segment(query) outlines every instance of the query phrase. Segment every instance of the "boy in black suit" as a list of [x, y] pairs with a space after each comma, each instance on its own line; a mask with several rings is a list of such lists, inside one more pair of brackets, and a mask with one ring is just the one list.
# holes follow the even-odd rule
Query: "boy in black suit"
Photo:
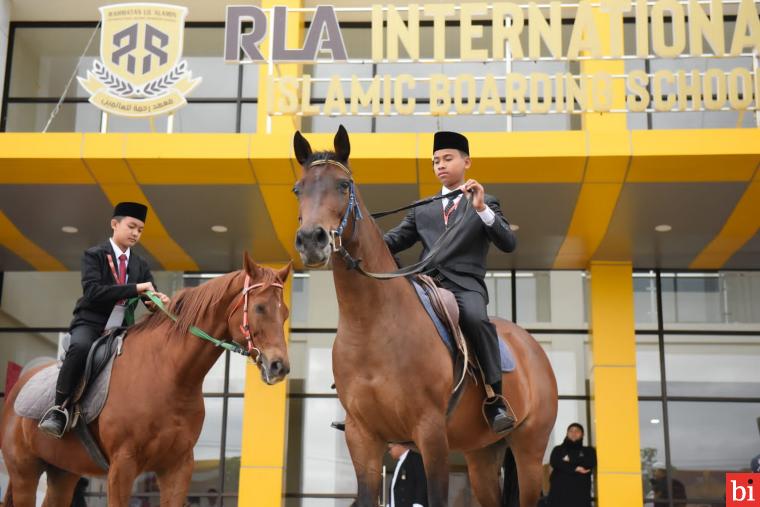
[[[492, 430], [498, 434], [514, 427], [514, 419], [507, 409], [501, 396], [502, 388], [498, 338], [495, 327], [489, 320], [486, 310], [488, 299], [484, 278], [486, 271], [486, 257], [491, 243], [504, 252], [512, 252], [516, 246], [516, 239], [495, 197], [486, 194], [482, 185], [473, 179], [465, 180], [465, 171], [471, 167], [468, 138], [458, 133], [441, 131], [434, 134], [433, 169], [443, 185], [441, 193], [446, 194], [457, 189], [462, 189], [466, 198], [471, 200], [471, 206], [458, 229], [458, 233], [444, 251], [438, 254], [438, 263], [429, 274], [443, 287], [454, 293], [460, 310], [460, 326], [471, 344], [483, 370], [486, 383], [490, 385], [495, 395], [487, 400], [485, 412]], [[450, 199], [443, 199], [442, 203], [435, 201], [411, 210], [397, 227], [385, 234], [384, 239], [393, 255], [408, 248], [418, 241], [423, 242], [423, 258], [450, 224], [457, 218], [457, 211], [462, 195]]]
[[[127, 301], [149, 290], [155, 292], [153, 277], [146, 261], [135, 252], [131, 251], [131, 247], [137, 244], [144, 229], [147, 212], [146, 205], [130, 202], [121, 202], [115, 207], [111, 221], [112, 237], [107, 241], [84, 252], [81, 268], [83, 295], [76, 303], [69, 331], [71, 337], [69, 346], [58, 376], [55, 405], [45, 413], [39, 424], [39, 429], [45, 433], [60, 439], [69, 425], [69, 411], [65, 403], [78, 386], [91, 345], [105, 330], [131, 323], [136, 303], [128, 306]], [[170, 300], [165, 294], [155, 293], [166, 305]], [[156, 309], [149, 300], [146, 305], [151, 311]]]

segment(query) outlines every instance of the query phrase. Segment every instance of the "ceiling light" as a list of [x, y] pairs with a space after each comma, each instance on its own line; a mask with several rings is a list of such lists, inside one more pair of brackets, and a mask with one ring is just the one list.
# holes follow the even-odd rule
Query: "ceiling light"
[[62, 232], [69, 234], [73, 234], [78, 233], [78, 228], [73, 226], [64, 226], [61, 228]]
[[661, 224], [654, 227], [655, 231], [660, 232], [669, 232], [672, 230], [672, 226], [667, 224]]
[[516, 231], [519, 230], [520, 226], [516, 224], [510, 224], [510, 228], [512, 231]]
[[652, 424], [656, 424], [655, 425], [660, 423], [661, 422], [659, 418], [654, 418], [650, 420], [651, 425]]
[[211, 228], [212, 231], [218, 233], [224, 233], [228, 231], [228, 229], [226, 226], [222, 225], [213, 225]]

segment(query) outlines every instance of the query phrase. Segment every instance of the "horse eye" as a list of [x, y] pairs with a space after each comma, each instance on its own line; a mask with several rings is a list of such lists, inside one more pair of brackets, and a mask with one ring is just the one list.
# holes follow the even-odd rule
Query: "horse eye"
[[297, 196], [295, 197], [300, 197], [301, 193], [301, 188], [299, 184], [297, 184], [292, 188], [292, 192]]
[[254, 309], [255, 313], [260, 314], [265, 314], [266, 312], [264, 305], [258, 304], [254, 306]]
[[343, 192], [347, 192], [350, 188], [350, 184], [348, 180], [341, 180], [338, 184], [338, 189]]

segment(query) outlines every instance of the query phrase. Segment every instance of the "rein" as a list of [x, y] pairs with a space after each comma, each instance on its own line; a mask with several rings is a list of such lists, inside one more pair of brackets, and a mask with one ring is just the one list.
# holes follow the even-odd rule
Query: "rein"
[[[240, 327], [247, 344], [247, 349], [241, 346], [236, 343], [217, 339], [195, 326], [190, 326], [188, 330], [192, 334], [201, 339], [211, 342], [214, 346], [249, 357], [255, 352], [256, 356], [251, 360], [256, 364], [260, 364], [262, 354], [260, 349], [255, 346], [250, 329], [248, 317], [248, 301], [250, 292], [265, 285], [264, 283], [260, 283], [249, 285], [250, 281], [250, 276], [246, 274], [245, 284], [242, 293], [240, 297], [227, 318], [228, 322], [241, 303], [243, 304], [243, 323]], [[171, 313], [153, 291], [146, 291], [144, 294], [167, 316], [174, 322], [178, 320], [177, 316]], [[283, 285], [275, 282], [270, 285], [282, 289]]]
[[[457, 229], [470, 205], [469, 199], [464, 199], [463, 211], [458, 213], [454, 223], [444, 231], [424, 258], [415, 264], [387, 273], [377, 273], [366, 271], [361, 265], [361, 259], [355, 259], [343, 245], [342, 235], [351, 215], [354, 214], [354, 224], [352, 238], [356, 236], [359, 221], [363, 218], [356, 196], [355, 185], [351, 171], [348, 167], [336, 160], [325, 159], [309, 163], [309, 168], [319, 165], [334, 165], [344, 171], [349, 177], [349, 198], [347, 206], [341, 221], [337, 229], [329, 231], [329, 240], [333, 253], [339, 254], [347, 265], [349, 270], [354, 270], [367, 277], [380, 280], [386, 280], [419, 274], [427, 270], [435, 257], [440, 252]], [[453, 198], [464, 193], [459, 189], [451, 192], [430, 197], [396, 209], [372, 214], [371, 218], [378, 218], [427, 204], [445, 198]]]

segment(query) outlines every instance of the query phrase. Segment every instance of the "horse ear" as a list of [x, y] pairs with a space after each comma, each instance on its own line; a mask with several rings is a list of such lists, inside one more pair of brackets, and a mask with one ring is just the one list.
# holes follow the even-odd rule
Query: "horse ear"
[[348, 161], [350, 153], [350, 146], [349, 137], [347, 132], [343, 125], [340, 125], [334, 139], [334, 150], [339, 160]]
[[283, 283], [286, 282], [292, 268], [292, 261], [290, 261], [285, 267], [278, 271], [276, 276], [279, 281]]
[[258, 274], [259, 267], [252, 258], [246, 250], [243, 257], [243, 270], [254, 279], [256, 279]]
[[302, 167], [311, 155], [312, 151], [311, 147], [309, 143], [303, 136], [300, 131], [296, 131], [294, 135], [293, 142], [294, 152], [297, 160]]

